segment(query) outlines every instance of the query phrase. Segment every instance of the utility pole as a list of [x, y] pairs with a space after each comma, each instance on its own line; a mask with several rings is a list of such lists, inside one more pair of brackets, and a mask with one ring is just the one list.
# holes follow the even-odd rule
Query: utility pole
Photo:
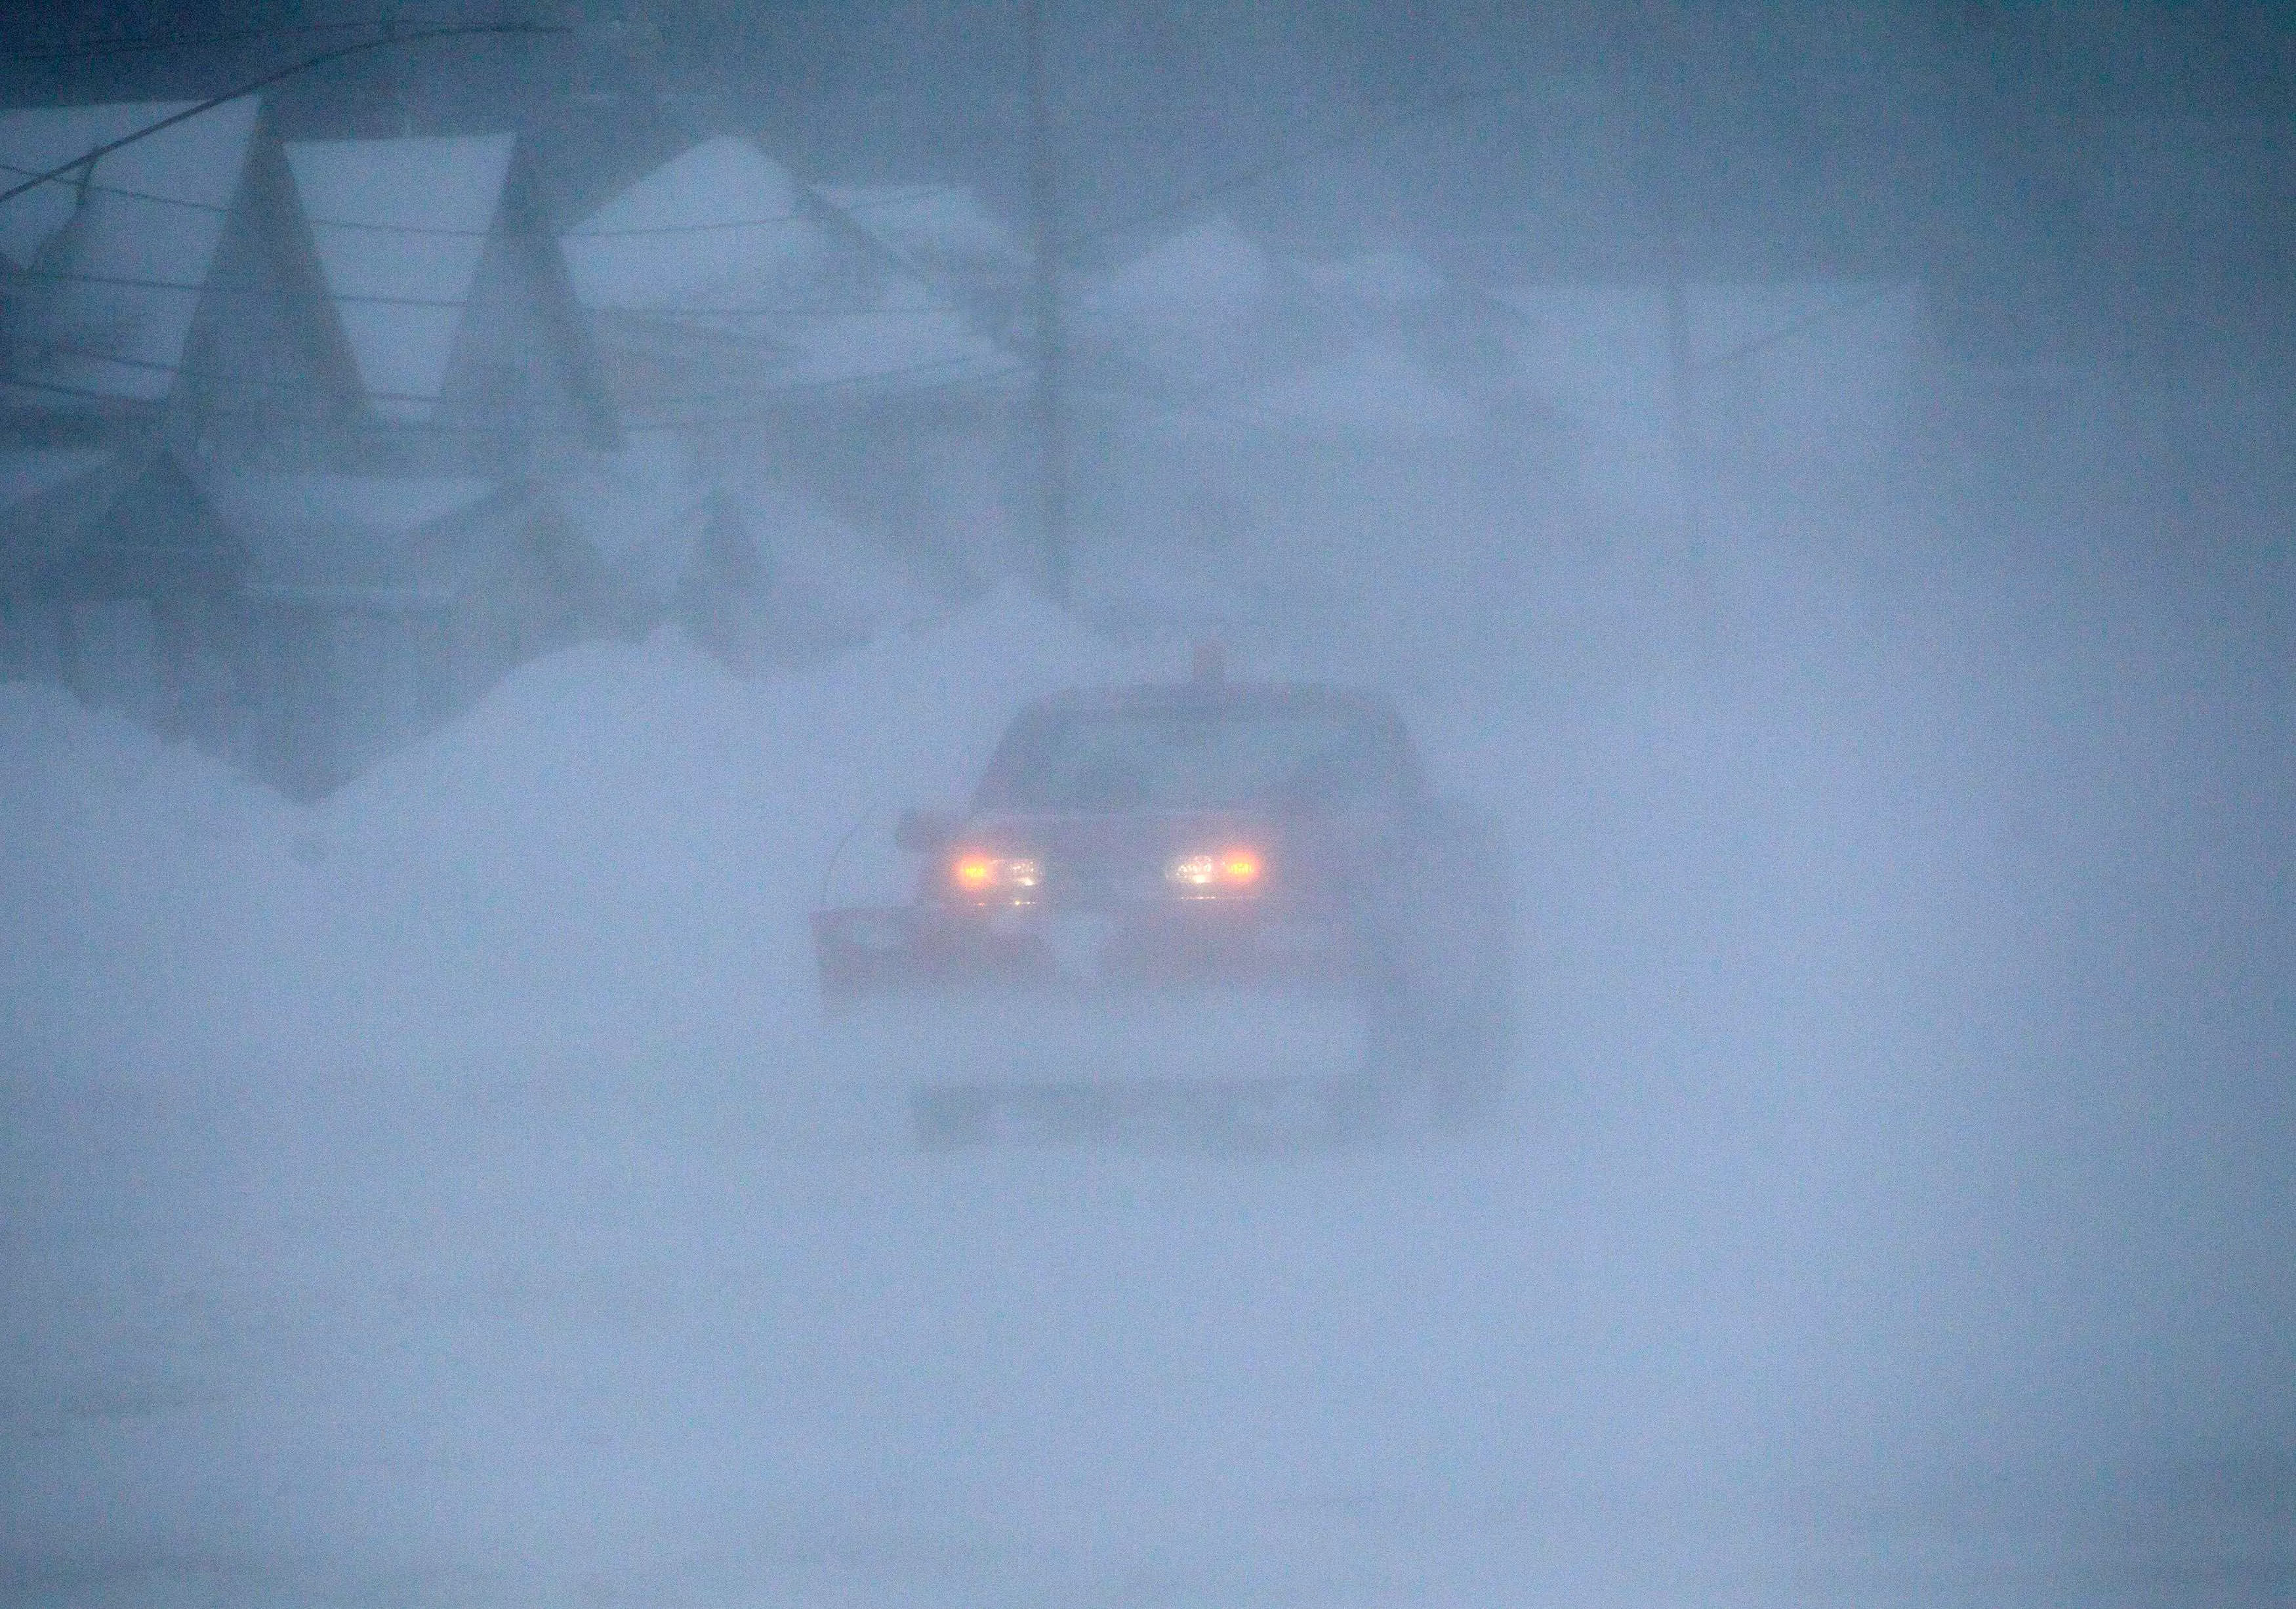
[[1029, 123], [1029, 193], [1032, 223], [1033, 267], [1029, 309], [1035, 348], [1031, 408], [1036, 439], [1039, 580], [1047, 598], [1066, 604], [1070, 586], [1063, 374], [1065, 356], [1061, 292], [1062, 229], [1059, 210], [1059, 179], [1049, 115], [1046, 0], [1023, 0], [1025, 39], [1024, 78]]
[[1704, 570], [1697, 480], [1699, 470], [1693, 391], [1696, 376], [1691, 355], [1691, 330], [1687, 297], [1685, 250], [1682, 235], [1682, 159], [1678, 135], [1669, 129], [1663, 155], [1663, 200], [1664, 307], [1669, 372], [1669, 424], [1677, 482], [1683, 557], [1694, 594], [1703, 593]]
[[1649, 70], [1659, 78], [1662, 93], [1652, 98], [1658, 107], [1652, 144], [1664, 279], [1664, 306], [1669, 375], [1668, 421], [1677, 482], [1681, 552], [1691, 607], [1702, 622], [1709, 612], [1710, 581], [1702, 527], [1694, 389], [1698, 370], [1693, 360], [1685, 222], [1687, 197], [1685, 162], [1690, 112], [1690, 62], [1682, 9], [1667, 0], [1656, 0], [1649, 8]]

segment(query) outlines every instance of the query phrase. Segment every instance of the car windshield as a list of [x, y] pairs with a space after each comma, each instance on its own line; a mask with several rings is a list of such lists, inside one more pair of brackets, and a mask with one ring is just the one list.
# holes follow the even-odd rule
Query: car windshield
[[1145, 809], [1332, 809], [1365, 802], [1394, 789], [1396, 767], [1370, 723], [1359, 717], [1332, 711], [1156, 710], [1068, 713], [1033, 720], [1017, 730], [983, 788], [982, 804], [995, 808], [1101, 811]]

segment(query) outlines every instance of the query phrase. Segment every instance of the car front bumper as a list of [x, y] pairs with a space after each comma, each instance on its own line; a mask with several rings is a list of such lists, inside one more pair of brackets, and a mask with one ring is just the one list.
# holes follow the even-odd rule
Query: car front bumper
[[1278, 910], [1192, 910], [1174, 906], [1094, 912], [883, 907], [818, 912], [813, 923], [824, 1009], [846, 1052], [860, 1064], [920, 1084], [963, 1083], [998, 1087], [1174, 1083], [1271, 1083], [1342, 1075], [1362, 1065], [1365, 1037], [1355, 948], [1343, 924]]
[[824, 998], [834, 1007], [851, 999], [884, 995], [978, 991], [1096, 995], [1211, 987], [1291, 994], [1345, 991], [1360, 973], [1358, 948], [1349, 925], [1328, 914], [1230, 902], [1174, 900], [1096, 910], [1070, 911], [1026, 907], [990, 908], [916, 906], [826, 910], [814, 914], [813, 934]]

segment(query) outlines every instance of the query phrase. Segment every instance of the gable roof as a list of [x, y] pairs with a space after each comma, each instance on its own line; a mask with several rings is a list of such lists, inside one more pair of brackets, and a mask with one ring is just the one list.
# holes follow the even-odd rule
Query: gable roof
[[1281, 278], [1271, 254], [1229, 220], [1218, 216], [1165, 239], [1116, 269], [1085, 298], [1087, 308], [1136, 324], [1199, 330], [1213, 325], [1233, 325], [1258, 316], [1279, 292]]
[[760, 281], [821, 252], [824, 243], [819, 226], [800, 212], [799, 186], [785, 168], [748, 139], [724, 135], [698, 144], [641, 177], [561, 237], [577, 296], [586, 307], [683, 311], [716, 290]]
[[[11, 316], [17, 392], [49, 402], [72, 397], [149, 401], [164, 398], [172, 386], [242, 178], [260, 114], [252, 98], [224, 104], [0, 204], [0, 246], [20, 290]], [[0, 115], [0, 176], [29, 176], [184, 110], [191, 103], [160, 103], [31, 109]]]
[[402, 417], [425, 417], [445, 389], [454, 348], [489, 238], [498, 227], [516, 136], [506, 135], [290, 143], [285, 152], [327, 285], [361, 378], [380, 412]]
[[758, 393], [842, 390], [865, 394], [991, 377], [1013, 369], [1013, 360], [910, 267], [747, 139], [725, 135], [697, 145], [637, 181], [561, 237], [577, 296], [608, 329], [607, 341], [625, 353], [644, 352], [663, 371], [708, 372], [705, 345], [740, 351], [747, 390]]

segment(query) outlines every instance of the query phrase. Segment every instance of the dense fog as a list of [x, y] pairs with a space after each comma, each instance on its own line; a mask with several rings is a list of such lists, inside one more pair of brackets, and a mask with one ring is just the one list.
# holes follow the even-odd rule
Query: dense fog
[[[1, 33], [0, 377], [0, 1600], [10, 1604], [2255, 1605], [2296, 1603], [2296, 503], [2289, 26], [2272, 7], [1261, 5], [589, 4], [404, 14], [398, 30], [539, 24], [562, 31], [395, 39], [86, 160], [161, 117], [376, 31], [363, 10], [80, 4]], [[946, 1152], [916, 1143], [911, 1088], [984, 1052], [928, 999], [860, 1029], [823, 1009], [810, 913], [910, 898], [901, 811], [963, 806], [1013, 712], [1044, 694], [1183, 679], [1212, 640], [1233, 682], [1333, 681], [1393, 700], [1438, 790], [1494, 824], [1512, 880], [1513, 1045], [1504, 1109], [1480, 1127], [1003, 1136]], [[1086, 1009], [1054, 1030], [1079, 1063], [1166, 1031]], [[1252, 1030], [1211, 1052], [1254, 1072], [1275, 1053]]]

